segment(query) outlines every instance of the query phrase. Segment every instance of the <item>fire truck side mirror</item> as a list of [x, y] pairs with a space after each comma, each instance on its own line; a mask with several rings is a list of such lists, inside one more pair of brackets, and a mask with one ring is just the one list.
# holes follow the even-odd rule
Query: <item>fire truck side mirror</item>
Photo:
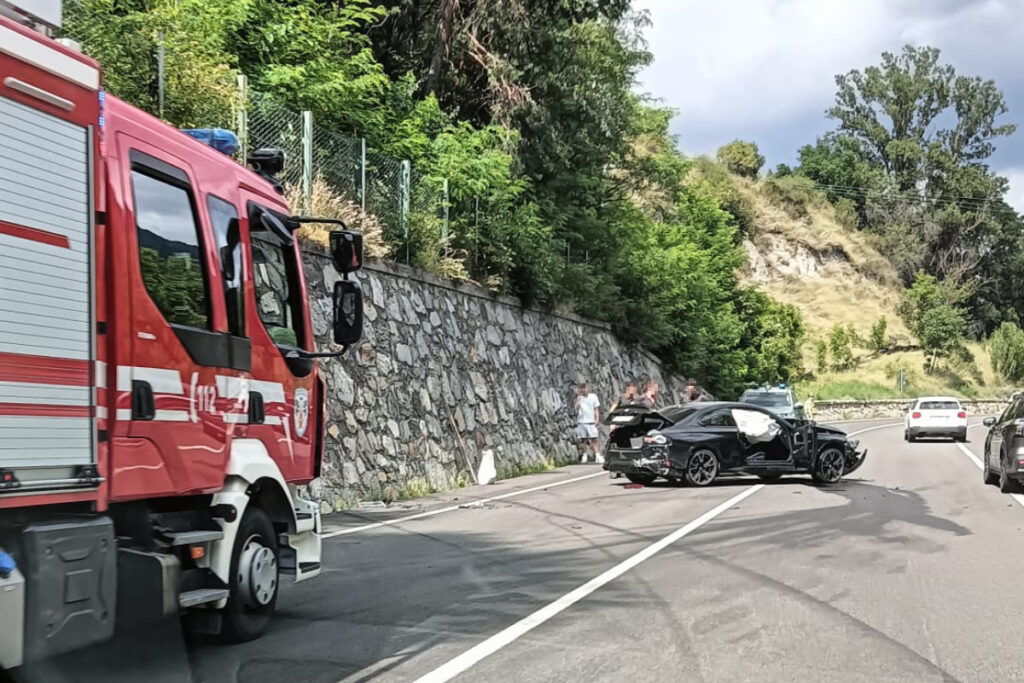
[[363, 297], [360, 284], [354, 280], [342, 280], [335, 283], [333, 294], [333, 340], [335, 344], [346, 346], [352, 345], [360, 340], [362, 336], [363, 320]]
[[355, 272], [362, 267], [363, 249], [362, 233], [346, 230], [335, 230], [330, 233], [330, 248], [333, 264], [338, 272], [344, 274]]

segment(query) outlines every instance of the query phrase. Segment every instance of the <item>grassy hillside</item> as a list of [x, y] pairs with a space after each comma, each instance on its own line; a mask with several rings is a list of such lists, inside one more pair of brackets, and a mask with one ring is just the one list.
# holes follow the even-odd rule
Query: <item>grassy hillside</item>
[[887, 338], [892, 347], [913, 347], [917, 343], [897, 314], [901, 287], [891, 263], [870, 244], [870, 236], [853, 228], [852, 217], [839, 216], [834, 208], [809, 182], [799, 178], [769, 178], [751, 179], [735, 176], [713, 161], [697, 160], [687, 182], [702, 186], [718, 198], [723, 206], [736, 216], [744, 232], [749, 264], [741, 277], [781, 301], [799, 308], [808, 333], [803, 355], [806, 374], [796, 385], [801, 395], [814, 395], [817, 400], [900, 397], [897, 374], [904, 370], [907, 383], [902, 395], [949, 394], [970, 397], [1003, 397], [1013, 390], [992, 371], [989, 355], [981, 342], [968, 343], [974, 362], [949, 361], [932, 373], [924, 372], [924, 353], [911, 349], [879, 354], [854, 344], [855, 365], [851, 370], [817, 372], [815, 346], [837, 324], [852, 326], [862, 340], [868, 337], [872, 326], [883, 316], [887, 319]]

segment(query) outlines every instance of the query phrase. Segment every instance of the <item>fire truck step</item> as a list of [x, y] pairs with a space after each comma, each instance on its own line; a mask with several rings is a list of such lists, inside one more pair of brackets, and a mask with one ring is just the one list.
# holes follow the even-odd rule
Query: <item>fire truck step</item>
[[181, 608], [188, 608], [228, 598], [230, 593], [229, 589], [223, 588], [202, 588], [183, 592], [179, 596], [179, 604]]
[[219, 530], [201, 530], [174, 532], [165, 532], [161, 534], [164, 538], [168, 540], [172, 546], [183, 546], [219, 540], [223, 538], [223, 531]]

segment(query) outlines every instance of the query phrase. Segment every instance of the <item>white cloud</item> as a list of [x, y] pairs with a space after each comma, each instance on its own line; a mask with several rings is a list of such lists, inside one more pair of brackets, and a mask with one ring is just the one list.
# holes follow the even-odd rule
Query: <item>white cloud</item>
[[996, 171], [1009, 180], [1009, 189], [1005, 197], [1005, 201], [1020, 213], [1024, 214], [1024, 167], [1012, 167]]
[[[649, 11], [653, 25], [645, 32], [655, 61], [641, 76], [640, 88], [680, 112], [673, 125], [684, 151], [702, 154], [735, 137], [755, 138], [768, 157], [769, 165], [794, 159], [796, 149], [831, 127], [823, 112], [834, 101], [835, 75], [877, 63], [882, 50], [897, 51], [906, 43], [935, 45], [943, 50], [944, 57], [962, 73], [994, 78], [1006, 93], [1012, 110], [1024, 111], [1024, 74], [1018, 75], [1024, 59], [1024, 2], [1015, 0], [633, 0], [636, 9]], [[1024, 166], [1024, 132], [1001, 144], [995, 161], [999, 166]]]

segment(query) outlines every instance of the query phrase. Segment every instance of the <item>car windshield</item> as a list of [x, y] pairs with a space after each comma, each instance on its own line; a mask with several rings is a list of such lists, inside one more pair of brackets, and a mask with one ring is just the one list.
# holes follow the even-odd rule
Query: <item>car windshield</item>
[[741, 399], [742, 402], [749, 403], [764, 407], [789, 407], [791, 404], [788, 395], [781, 393], [774, 393], [760, 392], [755, 394], [745, 394]]
[[919, 409], [926, 410], [959, 410], [960, 406], [958, 402], [954, 401], [925, 401], [920, 403]]

